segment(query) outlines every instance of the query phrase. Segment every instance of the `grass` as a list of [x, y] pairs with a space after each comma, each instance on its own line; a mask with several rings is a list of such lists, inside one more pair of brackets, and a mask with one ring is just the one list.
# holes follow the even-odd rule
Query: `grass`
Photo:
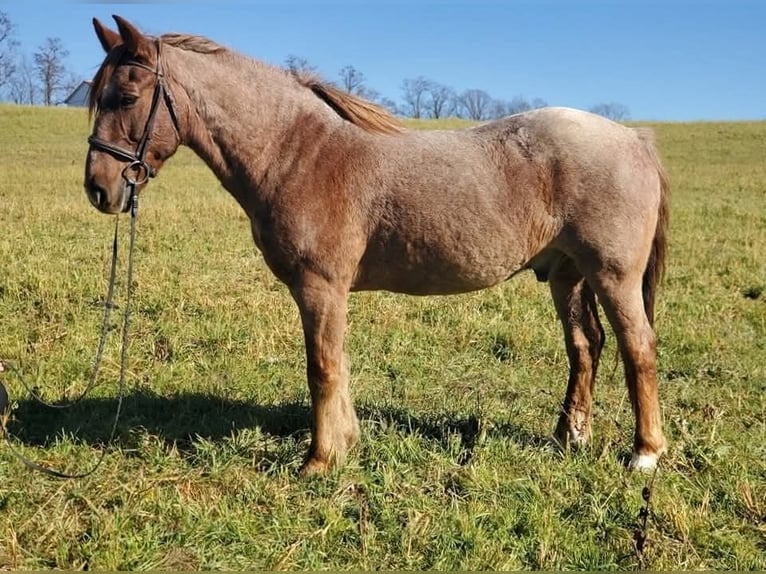
[[[352, 295], [347, 348], [352, 361], [353, 392], [361, 419], [362, 440], [343, 469], [326, 478], [298, 479], [295, 474], [308, 443], [308, 402], [298, 315], [286, 289], [271, 276], [252, 243], [246, 218], [205, 167], [184, 149], [144, 194], [139, 222], [135, 302], [125, 411], [102, 466], [89, 480], [61, 482], [27, 470], [0, 446], [0, 569], [637, 569], [766, 569], [766, 194], [766, 164], [763, 160], [766, 123], [656, 124], [659, 145], [673, 184], [670, 260], [657, 311], [661, 389], [665, 427], [671, 446], [653, 490], [648, 542], [641, 565], [632, 545], [647, 477], [629, 473], [623, 464], [631, 446], [632, 420], [612, 336], [607, 346], [597, 388], [593, 445], [583, 452], [560, 454], [547, 445], [564, 392], [567, 359], [547, 288], [526, 275], [484, 292], [446, 298], [412, 298], [382, 292]], [[86, 383], [96, 343], [109, 260], [112, 219], [95, 213], [81, 192], [88, 123], [85, 111], [1, 106], [0, 171], [0, 359], [15, 362], [49, 399], [75, 396]], [[107, 346], [103, 383], [73, 409], [54, 413], [27, 399], [17, 379], [6, 372], [2, 380], [18, 404], [9, 427], [25, 455], [57, 468], [80, 472], [95, 462], [108, 436], [116, 406], [117, 336]]]

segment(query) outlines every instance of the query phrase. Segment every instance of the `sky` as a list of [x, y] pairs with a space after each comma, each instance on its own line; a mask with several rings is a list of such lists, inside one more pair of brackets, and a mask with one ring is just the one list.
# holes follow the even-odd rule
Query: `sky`
[[94, 16], [113, 26], [112, 14], [122, 15], [147, 33], [183, 32], [202, 35], [259, 60], [282, 65], [290, 54], [307, 59], [326, 80], [337, 80], [339, 69], [351, 64], [365, 75], [368, 87], [395, 101], [400, 101], [402, 80], [423, 76], [458, 90], [481, 88], [495, 98], [509, 100], [517, 96], [544, 99], [547, 103], [586, 109], [598, 103], [615, 102], [627, 106], [634, 120], [679, 121], [766, 119], [766, 0], [695, 1], [685, 0], [650, 0], [642, 2], [622, 0], [467, 1], [375, 0], [251, 2], [242, 1], [109, 3], [23, 0], [0, 1], [0, 10], [10, 17], [22, 52], [30, 55], [50, 37], [59, 37], [69, 52], [65, 65], [77, 76], [89, 80], [104, 57], [90, 22]]

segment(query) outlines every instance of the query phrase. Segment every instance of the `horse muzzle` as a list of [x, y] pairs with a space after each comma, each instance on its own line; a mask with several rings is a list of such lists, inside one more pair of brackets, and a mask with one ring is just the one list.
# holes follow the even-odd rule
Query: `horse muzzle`
[[85, 192], [91, 204], [102, 213], [109, 214], [126, 213], [130, 208], [130, 200], [131, 194], [129, 186], [123, 182], [118, 194], [108, 190], [104, 187], [92, 180], [85, 184]]

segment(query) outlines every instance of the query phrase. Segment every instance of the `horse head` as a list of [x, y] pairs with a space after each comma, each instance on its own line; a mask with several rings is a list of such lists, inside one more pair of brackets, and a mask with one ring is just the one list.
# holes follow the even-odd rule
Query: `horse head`
[[158, 171], [165, 161], [174, 154], [181, 142], [175, 105], [166, 83], [162, 62], [162, 43], [160, 39], [145, 36], [126, 20], [114, 15], [120, 33], [109, 29], [93, 18], [94, 28], [106, 55], [92, 82], [89, 103], [90, 113], [95, 116], [85, 167], [85, 191], [92, 205], [104, 213], [117, 213], [129, 210], [133, 193], [137, 194]]

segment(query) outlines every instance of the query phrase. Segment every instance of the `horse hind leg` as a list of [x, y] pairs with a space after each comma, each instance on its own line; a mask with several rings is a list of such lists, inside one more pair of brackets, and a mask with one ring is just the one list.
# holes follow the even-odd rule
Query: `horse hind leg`
[[605, 337], [603, 329], [599, 319], [597, 305], [593, 291], [569, 259], [566, 259], [549, 274], [549, 284], [555, 307], [563, 328], [566, 349], [569, 362], [569, 376], [566, 394], [554, 435], [555, 440], [564, 448], [571, 446], [576, 448], [588, 443], [592, 435], [591, 424], [592, 403], [596, 374]]
[[630, 467], [641, 470], [650, 470], [655, 468], [660, 457], [667, 448], [662, 429], [656, 361], [656, 344], [655, 335], [649, 319], [642, 294], [642, 272], [636, 269], [616, 271], [605, 268], [594, 275], [592, 283], [616, 336], [623, 361], [627, 386], [635, 418], [635, 427], [633, 451]]

